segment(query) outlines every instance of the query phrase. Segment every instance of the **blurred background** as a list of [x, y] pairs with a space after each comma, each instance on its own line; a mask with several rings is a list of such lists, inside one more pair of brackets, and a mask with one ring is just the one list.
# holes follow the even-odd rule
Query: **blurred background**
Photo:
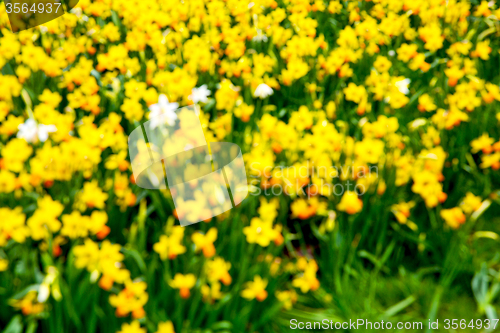
[[[430, 333], [429, 322], [439, 321], [438, 332], [492, 332], [498, 329], [500, 281], [500, 172], [499, 110], [500, 96], [500, 9], [495, 1], [389, 0], [355, 1], [291, 0], [192, 0], [188, 1], [80, 0], [76, 6], [63, 4], [66, 14], [30, 29], [14, 32], [9, 19], [13, 3], [0, 3], [0, 331], [4, 333], [35, 332], [221, 332], [290, 332], [292, 322], [355, 321], [420, 323]], [[176, 210], [169, 189], [149, 190], [135, 185], [128, 148], [128, 134], [150, 119], [169, 119], [177, 108], [195, 104], [207, 142], [232, 142], [241, 148], [248, 180], [248, 196], [235, 208], [207, 220], [206, 213], [215, 203], [201, 191]], [[160, 153], [164, 148], [145, 142], [138, 150]], [[20, 7], [29, 19], [40, 8]], [[204, 221], [182, 228], [179, 219]]]

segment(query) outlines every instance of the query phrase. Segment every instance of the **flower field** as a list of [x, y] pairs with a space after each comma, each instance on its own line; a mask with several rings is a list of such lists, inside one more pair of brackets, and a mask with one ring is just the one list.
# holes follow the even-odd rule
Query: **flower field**
[[[81, 332], [161, 333], [184, 332], [289, 332], [292, 318], [300, 322], [366, 320], [392, 322], [423, 322], [451, 319], [466, 320], [465, 332], [493, 332], [500, 308], [500, 7], [495, 1], [419, 0], [330, 1], [318, 0], [147, 0], [80, 0], [76, 7], [56, 20], [13, 34], [4, 4], [0, 8], [0, 333]], [[147, 120], [168, 116], [178, 108], [195, 104], [207, 142], [235, 142], [243, 152], [250, 194], [238, 207], [199, 223], [183, 227], [177, 221], [186, 215], [195, 220], [201, 220], [208, 201], [201, 196], [191, 202], [191, 210], [176, 211], [170, 190], [146, 190], [134, 184], [127, 136]], [[440, 324], [438, 331], [457, 332]], [[478, 327], [477, 320], [490, 325]]]

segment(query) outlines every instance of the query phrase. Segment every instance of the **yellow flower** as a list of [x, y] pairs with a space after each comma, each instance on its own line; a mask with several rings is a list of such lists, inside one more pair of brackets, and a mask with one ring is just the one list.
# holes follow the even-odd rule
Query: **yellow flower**
[[336, 14], [340, 13], [340, 12], [343, 7], [342, 3], [339, 1], [330, 1], [328, 7], [328, 11], [332, 14]]
[[108, 220], [108, 216], [107, 216], [106, 212], [100, 211], [93, 211], [90, 217], [90, 220], [88, 220], [88, 224], [87, 226], [89, 230], [89, 233], [96, 235], [98, 239], [102, 239], [106, 237], [109, 233], [110, 229], [106, 224]]
[[17, 180], [15, 174], [6, 170], [0, 169], [0, 193], [9, 193], [15, 190], [17, 186]]
[[133, 318], [137, 319], [145, 317], [145, 313], [143, 307], [147, 303], [148, 297], [146, 290], [147, 286], [146, 282], [140, 281], [125, 281], [125, 288], [116, 295], [111, 295], [109, 298], [109, 303], [114, 307], [116, 307], [116, 311], [115, 313], [117, 317], [122, 317], [126, 316], [130, 313], [132, 313]]
[[222, 294], [220, 290], [222, 285], [218, 282], [213, 282], [212, 281], [211, 286], [207, 284], [202, 286], [201, 288], [201, 292], [203, 296], [204, 301], [212, 303], [216, 300], [220, 299], [222, 298]]
[[246, 282], [245, 289], [241, 292], [241, 296], [249, 300], [257, 299], [260, 302], [266, 299], [269, 293], [265, 289], [267, 286], [268, 282], [260, 277], [261, 276], [255, 275], [253, 281]]
[[287, 290], [283, 291], [276, 291], [276, 297], [279, 301], [283, 303], [283, 308], [286, 310], [290, 310], [292, 307], [294, 303], [296, 303], [298, 298], [296, 293], [295, 290]]
[[9, 208], [0, 208], [0, 216], [3, 216], [0, 220], [0, 247], [4, 247], [10, 238], [19, 243], [23, 243], [29, 235], [29, 228], [25, 224], [25, 216], [22, 212], [22, 207], [17, 207], [12, 210]]
[[394, 90], [389, 94], [388, 98], [390, 106], [395, 109], [399, 109], [403, 107], [409, 102], [409, 98], [403, 94], [398, 91]]
[[88, 208], [92, 208], [103, 209], [105, 206], [105, 202], [108, 198], [108, 194], [104, 193], [98, 186], [97, 180], [93, 180], [90, 182], [86, 182], [83, 187], [83, 188], [77, 195], [76, 201], [75, 205], [83, 212]]
[[288, 63], [287, 68], [282, 70], [281, 75], [281, 81], [284, 85], [289, 86], [295, 81], [306, 75], [309, 71], [309, 67], [306, 62], [301, 59], [297, 57], [292, 57]]
[[459, 229], [460, 225], [465, 223], [466, 219], [465, 215], [463, 213], [461, 208], [457, 207], [450, 209], [445, 209], [441, 210], [440, 214], [441, 216], [450, 227], [454, 229]]
[[16, 69], [16, 73], [20, 83], [24, 83], [30, 76], [31, 74], [31, 70], [27, 67], [21, 65]]
[[0, 101], [0, 121], [4, 121], [5, 118], [9, 113], [11, 111], [11, 107], [8, 103], [4, 101]]
[[75, 256], [75, 267], [80, 268], [86, 268], [90, 272], [98, 268], [99, 250], [98, 244], [88, 238], [84, 240], [84, 244], [73, 247], [73, 252]]
[[361, 211], [363, 207], [363, 202], [360, 198], [359, 200], [357, 193], [352, 191], [346, 191], [342, 197], [340, 202], [337, 207], [340, 211], [344, 211], [350, 215], [355, 214]]
[[438, 180], [438, 175], [435, 174], [427, 170], [414, 174], [413, 177], [414, 183], [412, 186], [412, 191], [415, 193], [420, 194], [425, 201], [427, 207], [435, 207], [443, 198], [442, 186]]
[[419, 53], [414, 56], [412, 60], [408, 66], [411, 70], [416, 71], [419, 69], [423, 71], [423, 72], [427, 72], [430, 69], [431, 65], [425, 61], [426, 57], [426, 55], [422, 53]]
[[309, 290], [313, 291], [319, 289], [320, 283], [316, 276], [316, 273], [318, 269], [318, 266], [315, 260], [306, 261], [305, 258], [302, 257], [297, 264], [299, 269], [303, 270], [303, 273], [299, 274], [293, 281], [292, 284], [293, 286], [301, 289], [301, 292], [305, 293], [309, 291]]
[[105, 163], [105, 168], [111, 170], [113, 170], [117, 168], [122, 172], [127, 170], [130, 164], [127, 160], [127, 152], [126, 150], [122, 150], [117, 154], [110, 155], [107, 159]]
[[475, 51], [472, 51], [471, 54], [472, 57], [478, 57], [482, 59], [483, 60], [488, 60], [489, 58], [489, 54], [491, 53], [492, 49], [489, 45], [490, 41], [488, 40], [484, 40], [486, 41], [481, 41], [476, 44], [476, 48]]
[[404, 62], [407, 62], [418, 54], [417, 49], [418, 51], [418, 45], [414, 44], [409, 44], [403, 43], [397, 51], [397, 56], [398, 60], [400, 60]]
[[110, 22], [104, 26], [101, 32], [103, 36], [111, 42], [115, 42], [119, 40], [120, 40], [120, 34], [119, 30], [117, 26]]
[[395, 216], [398, 222], [402, 224], [406, 224], [410, 215], [410, 210], [415, 206], [415, 202], [411, 201], [409, 202], [402, 202], [398, 204], [395, 204], [391, 206], [391, 211]]
[[462, 201], [460, 204], [460, 208], [462, 209], [465, 214], [470, 214], [479, 209], [482, 203], [482, 201], [481, 197], [477, 196], [470, 192], [467, 192], [466, 196]]
[[[102, 272], [102, 276], [99, 281], [99, 287], [105, 290], [110, 290], [115, 282], [118, 283], [123, 283], [130, 279], [130, 273], [127, 269], [123, 268], [122, 263], [117, 261], [113, 263], [111, 260], [109, 262], [105, 260], [101, 260], [99, 265], [103, 267], [101, 267]], [[142, 309], [138, 309], [136, 316], [141, 317]], [[108, 262], [105, 267], [102, 265], [106, 262]]]
[[486, 90], [481, 92], [483, 99], [487, 104], [491, 103], [495, 100], [500, 101], [500, 87], [497, 85], [491, 83], [487, 83], [485, 86]]
[[437, 109], [437, 107], [434, 103], [432, 97], [431, 98], [428, 94], [424, 94], [420, 96], [418, 100], [419, 104], [418, 107], [419, 111], [423, 112], [426, 111], [428, 112], [433, 111]]
[[233, 86], [230, 80], [224, 79], [220, 84], [220, 88], [216, 91], [215, 95], [216, 101], [216, 108], [219, 110], [224, 110], [231, 111], [233, 108], [239, 96], [239, 88]]
[[356, 155], [362, 162], [375, 164], [378, 163], [384, 152], [385, 145], [381, 140], [366, 138], [361, 141], [355, 143], [354, 151]]
[[456, 86], [457, 83], [464, 75], [463, 71], [459, 68], [456, 66], [454, 66], [444, 71], [446, 75], [448, 78], [448, 84], [451, 88], [452, 87]]
[[313, 121], [312, 114], [306, 106], [300, 106], [297, 112], [293, 112], [289, 121], [289, 125], [291, 125], [297, 129], [297, 131], [302, 131], [306, 129], [310, 129], [313, 125]]
[[[22, 85], [21, 85], [16, 77], [12, 75], [4, 75], [0, 76], [0, 91], [2, 91], [2, 95], [0, 99], [8, 101], [12, 101], [12, 97], [16, 97], [20, 95], [22, 89]], [[24, 51], [23, 54], [25, 54]]]
[[174, 277], [174, 279], [170, 282], [170, 286], [175, 289], [179, 289], [180, 295], [182, 298], [186, 299], [190, 297], [190, 289], [193, 288], [196, 283], [196, 277], [192, 274], [182, 275], [184, 274], [177, 273]]
[[53, 108], [57, 107], [60, 103], [62, 101], [62, 97], [56, 92], [52, 92], [48, 89], [44, 89], [43, 93], [38, 97], [39, 100]]
[[351, 101], [358, 104], [364, 99], [365, 99], [367, 95], [365, 87], [361, 85], [359, 86], [351, 82], [346, 89], [345, 87], [343, 91], [344, 92], [346, 100]]
[[166, 321], [168, 322], [161, 322], [158, 324], [158, 328], [156, 332], [157, 333], [175, 333], [174, 327], [172, 322], [170, 321]]
[[487, 1], [482, 1], [474, 13], [475, 16], [482, 16], [487, 17], [491, 15], [491, 10], [489, 9], [490, 5], [491, 4]]
[[238, 105], [238, 102], [236, 107], [234, 110], [234, 115], [239, 118], [244, 122], [248, 122], [250, 120], [250, 116], [253, 114], [255, 107], [252, 105], [248, 105], [243, 102], [242, 103]]
[[493, 148], [492, 149], [492, 145], [495, 141], [494, 139], [489, 137], [490, 136], [486, 133], [485, 132], [482, 136], [472, 141], [471, 144], [472, 149], [471, 150], [472, 153], [476, 153], [480, 151], [481, 149], [484, 154], [488, 154], [492, 152]]
[[177, 255], [182, 254], [186, 252], [186, 248], [181, 243], [182, 239], [184, 235], [184, 228], [180, 226], [174, 226], [170, 236], [165, 235], [161, 235], [159, 241], [153, 245], [153, 250], [159, 254], [162, 260], [169, 259], [176, 259]]
[[85, 237], [88, 235], [88, 226], [90, 218], [87, 216], [82, 216], [78, 211], [74, 211], [70, 214], [66, 214], [62, 216], [63, 226], [61, 230], [61, 235], [74, 239], [74, 238]]
[[385, 72], [389, 70], [391, 68], [392, 64], [386, 57], [382, 56], [378, 56], [374, 64], [375, 69], [379, 72]]
[[325, 106], [325, 110], [327, 114], [328, 118], [330, 118], [335, 119], [336, 115], [337, 108], [336, 104], [332, 101], [331, 101]]
[[129, 324], [127, 323], [123, 323], [121, 327], [121, 330], [116, 333], [147, 333], [147, 332], [146, 328], [141, 328], [140, 325], [139, 321], [136, 320]]
[[9, 262], [7, 259], [0, 258], [0, 272], [5, 271], [7, 270]]
[[217, 281], [219, 280], [225, 284], [223, 285], [229, 285], [232, 281], [231, 275], [229, 274], [229, 270], [231, 267], [231, 263], [224, 261], [221, 257], [217, 257], [210, 261], [206, 262], [206, 268], [208, 279], [211, 281]]
[[303, 220], [307, 219], [317, 214], [318, 210], [322, 211], [326, 208], [324, 203], [320, 203], [318, 197], [313, 197], [307, 201], [304, 199], [300, 198], [296, 200], [292, 203], [290, 207], [292, 212], [292, 217], [297, 217]]
[[212, 228], [204, 235], [199, 232], [193, 233], [192, 237], [192, 241], [195, 243], [197, 251], [202, 250], [205, 257], [209, 258], [215, 255], [215, 247], [213, 243], [217, 238], [217, 228]]
[[369, 137], [382, 138], [390, 134], [394, 133], [399, 129], [399, 124], [397, 118], [393, 117], [389, 118], [383, 115], [379, 115], [376, 122], [364, 124], [362, 128], [364, 137]]
[[487, 168], [491, 167], [494, 171], [500, 169], [500, 152], [495, 153], [481, 156], [482, 163], [480, 165], [481, 168]]
[[22, 299], [18, 300], [11, 300], [11, 305], [16, 308], [21, 310], [24, 315], [27, 316], [31, 314], [37, 314], [43, 311], [45, 307], [43, 303], [39, 303], [37, 300], [37, 292], [32, 290], [27, 293]]
[[17, 117], [11, 114], [9, 115], [8, 115], [7, 119], [3, 121], [0, 125], [0, 134], [4, 134], [8, 136], [12, 135], [13, 133], [17, 132], [18, 128], [20, 124], [24, 123], [24, 120], [22, 116]]
[[278, 230], [272, 228], [272, 221], [264, 221], [258, 217], [254, 217], [251, 221], [250, 226], [244, 227], [242, 232], [245, 234], [247, 242], [251, 244], [256, 243], [263, 247], [267, 247], [270, 243], [272, 241], [276, 239]]
[[434, 22], [427, 25], [420, 27], [418, 30], [420, 37], [425, 43], [425, 48], [433, 52], [438, 50], [443, 47], [444, 38], [439, 24]]
[[29, 158], [33, 151], [32, 147], [23, 139], [18, 138], [14, 138], [8, 142], [6, 146], [1, 150], [1, 154], [3, 157], [3, 161], [2, 163], [6, 166], [8, 170], [15, 172], [21, 172], [24, 168], [24, 162]]
[[120, 109], [120, 110], [124, 112], [126, 119], [127, 119], [131, 122], [135, 122], [139, 121], [143, 118], [144, 114], [144, 111], [142, 106], [138, 100], [136, 99], [126, 98], [123, 103]]
[[331, 210], [329, 210], [327, 216], [327, 217], [320, 226], [319, 229], [320, 234], [325, 234], [325, 232], [330, 232], [335, 228], [336, 222], [337, 214], [335, 211]]
[[57, 219], [61, 214], [64, 208], [62, 204], [57, 201], [54, 201], [48, 194], [42, 198], [38, 199], [38, 208], [32, 216], [28, 219], [27, 224], [30, 229], [32, 239], [37, 240], [48, 237], [48, 232], [56, 233], [61, 228], [61, 222]]
[[112, 244], [106, 240], [101, 244], [101, 248], [100, 250], [98, 244], [87, 238], [85, 240], [83, 245], [76, 246], [73, 250], [75, 257], [75, 267], [80, 268], [85, 268], [90, 272], [94, 273], [95, 272], [102, 273], [102, 277], [99, 281], [99, 286], [103, 289], [108, 290], [112, 287], [114, 282], [123, 283], [129, 280], [130, 276], [129, 271], [123, 268], [121, 262], [124, 258], [123, 254], [120, 253], [121, 246], [117, 244]]

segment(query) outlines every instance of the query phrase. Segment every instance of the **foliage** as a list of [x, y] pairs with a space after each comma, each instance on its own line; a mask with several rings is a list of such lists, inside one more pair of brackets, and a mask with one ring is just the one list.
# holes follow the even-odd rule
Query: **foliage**
[[[11, 33], [4, 5], [0, 8], [0, 325], [4, 333], [42, 332], [271, 332], [288, 331], [290, 319], [305, 321], [364, 319], [392, 321], [498, 318], [499, 268], [500, 112], [499, 62], [500, 10], [494, 2], [391, 0], [362, 1], [264, 0], [188, 1], [84, 0], [63, 17], [29, 30]], [[180, 228], [169, 190], [145, 190], [134, 185], [127, 145], [128, 134], [164, 107], [174, 108], [193, 104], [200, 105], [200, 120], [208, 142], [225, 141], [237, 143], [243, 151], [251, 194], [239, 207], [198, 224]], [[189, 214], [198, 215], [205, 202], [196, 202]]]

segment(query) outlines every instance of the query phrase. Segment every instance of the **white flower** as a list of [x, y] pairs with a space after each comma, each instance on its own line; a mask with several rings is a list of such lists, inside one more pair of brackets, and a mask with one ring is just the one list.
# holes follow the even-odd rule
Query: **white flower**
[[48, 138], [49, 133], [52, 133], [57, 131], [57, 129], [55, 125], [49, 125], [39, 124], [38, 127], [38, 137], [41, 142], [45, 142]]
[[408, 87], [411, 81], [410, 79], [405, 79], [395, 82], [395, 85], [400, 92], [406, 95], [409, 93], [409, 89]]
[[149, 114], [150, 124], [150, 128], [153, 129], [160, 125], [167, 124], [171, 126], [175, 126], [175, 120], [177, 119], [177, 115], [175, 112], [179, 105], [178, 103], [169, 103], [167, 96], [163, 94], [160, 94], [158, 103], [153, 105], [149, 106], [150, 113]]
[[77, 15], [75, 16], [80, 16], [82, 13], [83, 12], [81, 8], [79, 7], [75, 7], [71, 9], [70, 12], [71, 13]]
[[273, 89], [266, 84], [265, 83], [261, 83], [256, 89], [254, 93], [254, 96], [263, 99], [273, 94]]
[[90, 276], [90, 279], [91, 283], [95, 283], [99, 277], [100, 274], [98, 270], [97, 269], [93, 271], [92, 272]]
[[28, 142], [35, 142], [37, 139], [37, 130], [38, 130], [36, 121], [34, 119], [30, 118], [28, 119], [27, 119], [25, 123], [21, 124], [18, 126], [19, 132], [17, 133], [17, 137], [25, 139]]
[[191, 96], [190, 94], [189, 99], [194, 103], [198, 103], [200, 102], [205, 103], [208, 101], [208, 97], [211, 93], [211, 91], [207, 89], [207, 85], [205, 84], [197, 88], [193, 88], [192, 91]]
[[58, 131], [55, 125], [50, 125], [38, 124], [34, 119], [30, 118], [25, 121], [26, 122], [18, 126], [19, 131], [16, 137], [25, 139], [27, 142], [31, 143], [39, 141], [44, 142], [48, 139], [48, 134]]
[[266, 42], [268, 41], [268, 37], [263, 33], [261, 29], [257, 29], [257, 35], [252, 38], [252, 41], [259, 42]]
[[39, 287], [38, 293], [37, 300], [39, 303], [44, 303], [48, 298], [50, 294], [50, 289], [48, 284], [44, 283], [42, 283]]
[[413, 130], [417, 128], [426, 124], [427, 122], [428, 121], [424, 118], [418, 118], [416, 119], [410, 123], [409, 124], [411, 129]]

